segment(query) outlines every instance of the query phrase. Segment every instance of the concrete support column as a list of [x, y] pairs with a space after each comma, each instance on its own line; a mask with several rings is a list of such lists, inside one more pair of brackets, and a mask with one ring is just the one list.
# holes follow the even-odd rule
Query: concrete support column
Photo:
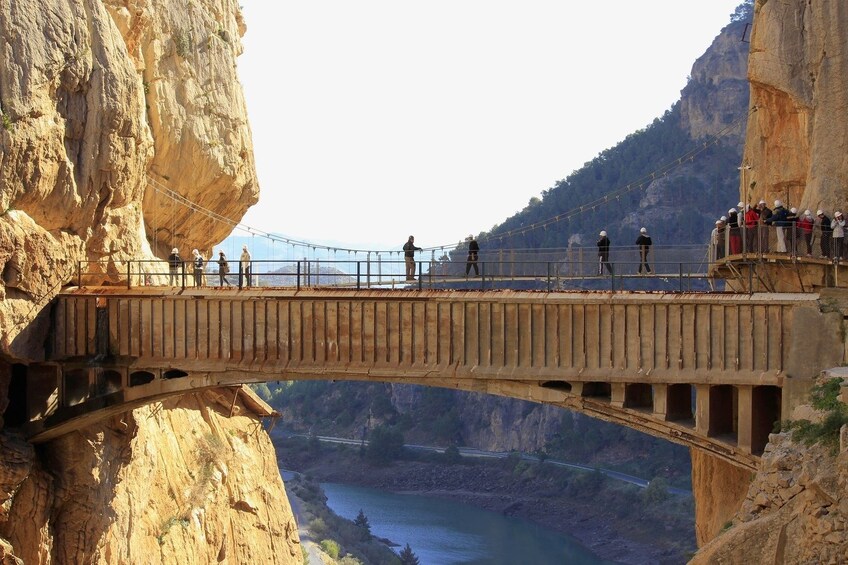
[[753, 400], [752, 387], [747, 385], [736, 386], [737, 390], [737, 423], [738, 427], [737, 436], [737, 446], [745, 453], [752, 453], [752, 444]]
[[668, 392], [669, 386], [666, 384], [653, 384], [653, 417], [664, 422], [668, 419]]
[[626, 383], [611, 383], [611, 405], [618, 408], [622, 408], [624, 407], [626, 391]]
[[696, 391], [695, 427], [697, 432], [705, 436], [709, 435], [710, 423], [710, 393], [710, 385], [702, 384], [696, 384]]

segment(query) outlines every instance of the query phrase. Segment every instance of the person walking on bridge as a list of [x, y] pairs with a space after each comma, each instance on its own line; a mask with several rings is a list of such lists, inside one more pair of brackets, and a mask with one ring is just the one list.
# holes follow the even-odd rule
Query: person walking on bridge
[[406, 281], [411, 281], [415, 280], [415, 267], [414, 252], [423, 249], [414, 245], [414, 236], [410, 235], [407, 242], [403, 246], [405, 260], [406, 276]]
[[223, 287], [224, 285], [231, 286], [229, 282], [226, 277], [230, 270], [229, 264], [225, 254], [223, 250], [219, 250], [219, 257], [217, 261], [218, 265], [219, 282], [219, 286]]
[[831, 225], [831, 219], [825, 214], [823, 210], [819, 209], [817, 212], [817, 218], [815, 222], [819, 227], [820, 231], [820, 249], [822, 257], [827, 258], [831, 258], [831, 236], [832, 232]]
[[243, 250], [240, 256], [239, 269], [239, 287], [242, 287], [243, 281], [247, 287], [251, 286], [252, 282], [252, 276], [251, 255], [248, 249], [247, 245], [243, 245]]
[[205, 261], [204, 258], [197, 249], [193, 249], [192, 253], [193, 255], [193, 270], [194, 286], [199, 287], [203, 286], [203, 270]]
[[172, 250], [168, 258], [169, 272], [169, 284], [172, 286], [179, 286], [179, 273], [182, 266], [182, 260], [179, 254], [178, 248], [174, 247]]
[[603, 230], [599, 233], [599, 238], [597, 242], [598, 250], [598, 274], [599, 276], [603, 274], [603, 268], [606, 268], [610, 275], [613, 275], [613, 271], [610, 262], [609, 264], [610, 246], [611, 242], [607, 235], [607, 231]]
[[648, 263], [648, 255], [652, 244], [652, 240], [648, 233], [646, 228], [642, 227], [640, 230], [640, 234], [635, 243], [639, 247], [640, 259], [640, 263], [638, 272], [642, 274], [644, 267], [646, 274], [651, 274], [651, 269]]
[[468, 277], [472, 266], [473, 266], [475, 272], [475, 276], [479, 276], [478, 266], [477, 261], [478, 261], [479, 245], [473, 234], [468, 237], [468, 253], [466, 267], [466, 277]]

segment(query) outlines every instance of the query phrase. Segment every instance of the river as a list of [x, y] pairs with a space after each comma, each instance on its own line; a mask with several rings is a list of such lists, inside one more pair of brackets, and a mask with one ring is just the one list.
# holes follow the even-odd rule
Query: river
[[353, 521], [361, 508], [367, 517], [373, 534], [402, 545], [409, 544], [422, 565], [513, 565], [518, 563], [583, 565], [613, 563], [599, 558], [573, 538], [539, 526], [528, 521], [491, 512], [445, 499], [415, 494], [398, 494], [365, 487], [328, 483], [322, 483], [330, 508], [338, 515]]

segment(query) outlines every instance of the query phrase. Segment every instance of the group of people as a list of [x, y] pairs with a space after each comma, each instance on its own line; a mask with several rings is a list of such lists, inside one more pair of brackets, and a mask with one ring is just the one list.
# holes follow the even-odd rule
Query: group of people
[[[414, 255], [415, 251], [419, 251], [423, 249], [416, 246], [414, 236], [410, 235], [407, 241], [402, 248], [404, 252], [406, 281], [415, 281], [415, 262]], [[472, 268], [474, 269], [475, 276], [479, 276], [478, 259], [480, 248], [475, 236], [472, 234], [466, 238], [468, 245], [468, 250], [465, 273], [467, 278]]]
[[[638, 247], [640, 258], [640, 263], [638, 269], [638, 274], [650, 274], [652, 271], [648, 259], [649, 254], [652, 243], [652, 239], [648, 233], [647, 228], [642, 227], [634, 244]], [[611, 242], [605, 230], [599, 232], [599, 238], [596, 244], [598, 248], [598, 275], [602, 275], [605, 268], [611, 276], [614, 274], [612, 265], [609, 260]]]
[[[178, 248], [174, 247], [167, 259], [169, 268], [169, 285], [174, 286], [181, 286], [180, 278], [185, 274], [185, 264], [179, 253]], [[194, 287], [204, 286], [204, 269], [207, 263], [206, 259], [197, 249], [193, 249], [190, 264]], [[252, 286], [252, 258], [247, 246], [244, 245], [239, 261], [240, 270], [239, 275], [239, 285]], [[223, 250], [219, 250], [217, 262], [218, 266], [219, 286], [232, 286], [227, 277], [230, 272], [229, 262]]]
[[727, 255], [746, 253], [789, 253], [794, 257], [802, 254], [813, 258], [817, 244], [820, 257], [837, 259], [848, 258], [846, 246], [846, 221], [841, 211], [836, 211], [831, 219], [822, 209], [818, 209], [815, 215], [808, 209], [801, 213], [794, 207], [787, 208], [781, 200], [775, 200], [773, 209], [768, 207], [766, 201], [762, 199], [754, 206], [739, 202], [736, 208], [729, 209], [727, 215], [716, 220], [711, 236], [711, 260], [721, 259]]

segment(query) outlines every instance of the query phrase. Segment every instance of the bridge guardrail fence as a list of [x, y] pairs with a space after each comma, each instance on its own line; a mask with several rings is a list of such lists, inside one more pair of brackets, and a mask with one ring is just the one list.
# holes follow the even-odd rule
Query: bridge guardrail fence
[[649, 272], [639, 273], [643, 263], [637, 246], [612, 247], [608, 264], [600, 262], [597, 247], [574, 247], [566, 249], [480, 251], [476, 263], [479, 276], [463, 255], [461, 260], [444, 255], [437, 259], [434, 251], [429, 259], [416, 257], [415, 280], [405, 280], [405, 262], [400, 252], [398, 258], [384, 259], [379, 253], [364, 259], [328, 259], [252, 260], [247, 271], [237, 260], [229, 263], [235, 271], [220, 277], [216, 261], [208, 261], [201, 272], [195, 272], [190, 262], [184, 262], [173, 268], [164, 260], [132, 260], [121, 264], [108, 261], [83, 261], [79, 263], [76, 282], [79, 287], [124, 284], [129, 288], [143, 286], [202, 287], [266, 287], [289, 288], [314, 287], [364, 288], [493, 289], [509, 288], [531, 290], [662, 290], [675, 291], [716, 290], [708, 277], [708, 246], [653, 246], [647, 258]]

